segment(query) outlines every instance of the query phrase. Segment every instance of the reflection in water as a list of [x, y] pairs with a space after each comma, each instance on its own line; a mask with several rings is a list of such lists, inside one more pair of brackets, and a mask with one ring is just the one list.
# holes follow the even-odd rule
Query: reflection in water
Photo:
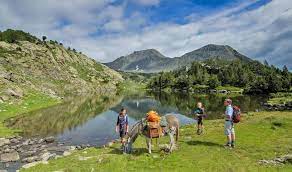
[[[150, 109], [158, 111], [161, 115], [172, 114], [176, 115], [179, 118], [182, 125], [192, 123], [194, 122], [190, 114], [191, 110], [195, 107], [197, 102], [200, 101], [204, 104], [208, 114], [208, 119], [213, 119], [220, 118], [224, 111], [223, 102], [227, 96], [219, 95], [194, 95], [186, 94], [144, 93], [146, 94], [134, 95], [112, 95], [87, 97], [89, 96], [78, 97], [59, 105], [45, 109], [39, 110], [29, 114], [25, 114], [9, 122], [9, 126], [22, 129], [23, 131], [23, 135], [28, 137], [37, 136], [43, 136], [54, 135], [61, 141], [70, 144], [87, 144], [100, 145], [118, 137], [114, 131], [116, 120], [119, 110], [123, 107], [128, 110], [129, 119], [131, 124], [145, 116], [145, 115]], [[261, 102], [265, 102], [266, 98], [257, 96], [245, 96], [241, 95], [232, 98], [235, 104], [240, 106], [243, 111], [253, 111], [257, 109], [261, 110]]]
[[56, 135], [61, 133], [65, 130], [70, 130], [82, 125], [99, 114], [103, 112], [121, 102], [122, 98], [121, 96], [111, 95], [106, 96], [99, 96], [89, 97], [87, 96], [75, 97], [71, 99], [60, 105], [55, 106], [29, 113], [16, 118], [15, 120], [9, 122], [8, 126], [12, 126], [15, 128], [21, 128], [23, 131], [23, 135], [28, 137], [33, 136], [39, 136]]

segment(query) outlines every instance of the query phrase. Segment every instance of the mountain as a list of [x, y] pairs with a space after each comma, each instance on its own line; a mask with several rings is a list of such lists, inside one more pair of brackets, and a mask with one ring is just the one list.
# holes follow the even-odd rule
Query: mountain
[[180, 57], [170, 58], [163, 55], [156, 50], [152, 49], [137, 51], [129, 55], [120, 57], [114, 61], [109, 63], [104, 63], [109, 67], [116, 70], [127, 71], [145, 72], [147, 73], [152, 72], [167, 71], [191, 64], [194, 61], [202, 61], [215, 58], [218, 59], [230, 60], [234, 60], [238, 59], [244, 61], [251, 61], [251, 59], [241, 54], [237, 51], [231, 47], [227, 45], [220, 45], [210, 44], [203, 47], [193, 51], [185, 54]]
[[105, 89], [111, 90], [116, 89], [116, 85], [123, 80], [122, 76], [117, 72], [104, 65], [99, 63], [74, 49], [66, 48], [60, 43], [56, 41], [42, 41], [35, 37], [27, 33], [20, 31], [8, 30], [4, 32], [0, 32], [0, 101], [6, 101], [12, 97], [21, 97], [27, 94], [34, 93], [39, 93], [46, 94], [51, 96], [60, 97], [70, 94], [75, 94], [101, 92], [107, 91]]
[[163, 55], [158, 51], [154, 49], [146, 49], [148, 50], [136, 51], [129, 55], [120, 57], [114, 61], [109, 63], [104, 64], [113, 69], [121, 71], [131, 71], [146, 72], [150, 72], [148, 71], [154, 72], [163, 70], [163, 66], [171, 61], [171, 58], [166, 57]]

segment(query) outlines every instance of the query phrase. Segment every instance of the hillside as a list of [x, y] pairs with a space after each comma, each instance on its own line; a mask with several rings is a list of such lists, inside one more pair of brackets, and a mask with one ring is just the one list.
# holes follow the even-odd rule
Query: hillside
[[244, 61], [251, 61], [251, 59], [241, 54], [237, 51], [231, 47], [227, 45], [218, 45], [210, 44], [201, 48], [185, 54], [180, 57], [170, 58], [166, 57], [160, 53], [156, 50], [152, 49], [137, 51], [129, 55], [121, 57], [112, 62], [104, 64], [115, 70], [128, 71], [143, 72], [147, 73], [173, 70], [183, 66], [188, 66], [194, 61], [204, 61], [210, 59], [234, 60], [238, 59]]
[[32, 92], [35, 93], [35, 92], [48, 95], [52, 97], [62, 97], [69, 94], [78, 94], [92, 92], [103, 92], [107, 90], [111, 90], [116, 89], [116, 85], [123, 80], [122, 76], [118, 73], [102, 64], [98, 63], [94, 60], [79, 52], [79, 53], [74, 49], [67, 49], [56, 41], [42, 41], [27, 33], [20, 31], [8, 30], [0, 33], [0, 101], [3, 102], [7, 101], [13, 97], [20, 98]]

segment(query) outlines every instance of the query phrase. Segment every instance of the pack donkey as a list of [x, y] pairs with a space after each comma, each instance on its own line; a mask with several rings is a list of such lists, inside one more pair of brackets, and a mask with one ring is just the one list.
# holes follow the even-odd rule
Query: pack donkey
[[[127, 140], [123, 148], [123, 152], [126, 153], [131, 153], [132, 151], [132, 146], [133, 144], [136, 140], [139, 135], [141, 135], [145, 137], [148, 150], [148, 154], [149, 152], [151, 155], [152, 139], [149, 135], [149, 134], [146, 129], [145, 131], [145, 127], [144, 123], [146, 122], [146, 119], [142, 119], [133, 125], [133, 126], [128, 134]], [[162, 136], [164, 136], [168, 135], [170, 139], [169, 152], [172, 152], [177, 141], [178, 141], [179, 135], [179, 120], [173, 115], [167, 115], [165, 116], [166, 120], [166, 124], [168, 124], [163, 128], [163, 132], [164, 131]]]

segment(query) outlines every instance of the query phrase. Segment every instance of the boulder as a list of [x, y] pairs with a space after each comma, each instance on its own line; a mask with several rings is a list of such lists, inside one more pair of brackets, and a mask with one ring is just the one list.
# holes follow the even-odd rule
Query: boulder
[[10, 96], [12, 96], [18, 98], [22, 98], [23, 96], [23, 91], [22, 90], [18, 88], [19, 89], [13, 88], [15, 89], [7, 89], [6, 94]]
[[36, 153], [36, 151], [27, 151], [23, 153], [22, 156], [25, 157], [30, 157], [35, 155]]
[[30, 163], [33, 162], [38, 161], [40, 158], [36, 156], [32, 156], [32, 157], [25, 158], [21, 161], [24, 162]]
[[46, 143], [52, 143], [56, 140], [55, 139], [53, 136], [49, 136], [51, 137], [48, 137], [44, 139]]
[[283, 156], [284, 162], [287, 163], [292, 163], [292, 154], [287, 155]]
[[71, 151], [65, 151], [63, 154], [63, 156], [68, 156], [72, 154]]
[[18, 152], [14, 151], [13, 152], [1, 154], [0, 158], [1, 162], [13, 162], [19, 160], [19, 156]]
[[10, 144], [10, 140], [9, 139], [1, 138], [0, 139], [0, 147], [2, 147], [2, 146]]
[[4, 102], [9, 100], [9, 97], [5, 95], [1, 95], [3, 96], [0, 96], [0, 100], [2, 100]]
[[40, 156], [40, 157], [43, 161], [47, 161], [52, 158], [56, 156], [56, 154], [54, 153], [52, 154], [48, 152], [45, 152], [45, 153]]

